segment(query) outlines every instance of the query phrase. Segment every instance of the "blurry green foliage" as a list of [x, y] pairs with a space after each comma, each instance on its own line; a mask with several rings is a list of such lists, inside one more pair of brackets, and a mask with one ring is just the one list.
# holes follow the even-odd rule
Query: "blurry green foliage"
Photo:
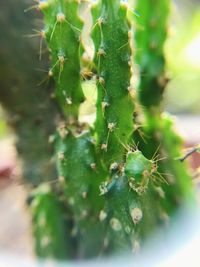
[[200, 48], [199, 50], [200, 42], [200, 7], [195, 5], [188, 10], [182, 6], [181, 10], [179, 6], [174, 6], [173, 10], [173, 14], [171, 28], [168, 40], [166, 44], [165, 50], [167, 62], [167, 70], [170, 77], [172, 78], [168, 85], [166, 92], [165, 99], [166, 106], [168, 111], [175, 113], [198, 113], [200, 110], [199, 104], [200, 100], [199, 88], [200, 80]]

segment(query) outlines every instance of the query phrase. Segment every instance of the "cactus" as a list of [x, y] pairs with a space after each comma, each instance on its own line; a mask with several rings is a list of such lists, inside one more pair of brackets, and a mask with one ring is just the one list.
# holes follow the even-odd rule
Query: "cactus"
[[[122, 161], [124, 154], [124, 145], [128, 144], [131, 138], [133, 130], [133, 111], [134, 105], [129, 92], [131, 72], [130, 70], [131, 48], [130, 48], [128, 32], [130, 28], [126, 16], [126, 7], [118, 1], [102, 1], [101, 11], [98, 17], [94, 28], [93, 35], [96, 51], [96, 56], [95, 61], [97, 66], [98, 84], [97, 117], [95, 127], [97, 134], [97, 144], [100, 149], [106, 165], [110, 164], [114, 162], [119, 163]], [[97, 13], [93, 16], [96, 17]]]
[[73, 213], [73, 217], [75, 224], [72, 232], [79, 241], [77, 253], [79, 257], [91, 257], [99, 254], [102, 246], [103, 230], [99, 220], [98, 221], [99, 213], [103, 206], [103, 201], [99, 193], [99, 187], [102, 177], [104, 177], [104, 172], [98, 159], [95, 153], [95, 148], [89, 132], [84, 133], [78, 137], [70, 132], [62, 139], [58, 133], [55, 142], [57, 158], [58, 173], [61, 180], [65, 181], [63, 188], [64, 192], [64, 196]]
[[[73, 259], [88, 258], [110, 254], [123, 250], [138, 252], [140, 247], [153, 230], [164, 224], [178, 205], [183, 203], [186, 194], [191, 192], [191, 188], [186, 170], [180, 161], [173, 160], [180, 154], [180, 138], [173, 132], [171, 120], [160, 114], [162, 93], [166, 83], [163, 47], [166, 36], [166, 27], [169, 8], [169, 1], [140, 1], [137, 6], [137, 10], [145, 22], [143, 31], [137, 30], [135, 37], [137, 47], [141, 47], [141, 52], [136, 55], [136, 62], [141, 66], [141, 83], [138, 91], [140, 103], [145, 107], [144, 111], [137, 109], [138, 101], [132, 94], [132, 63], [133, 53], [131, 36], [132, 24], [128, 19], [128, 5], [118, 0], [102, 0], [97, 2], [92, 9], [94, 23], [91, 34], [95, 49], [95, 55], [89, 73], [96, 78], [97, 87], [96, 120], [92, 127], [86, 124], [81, 124], [78, 119], [80, 106], [84, 99], [81, 76], [83, 63], [82, 56], [84, 49], [82, 34], [83, 23], [80, 19], [78, 12], [81, 1], [71, 0], [40, 0], [34, 7], [42, 12], [44, 19], [44, 28], [38, 32], [46, 41], [49, 48], [51, 59], [51, 65], [48, 75], [54, 79], [55, 89], [55, 99], [59, 109], [59, 119], [56, 123], [57, 129], [51, 138], [57, 170], [57, 178], [41, 184], [32, 192], [30, 199], [30, 210], [32, 214], [33, 230], [37, 255], [44, 258]], [[145, 116], [145, 124], [142, 128], [146, 136], [144, 141], [138, 134], [138, 113]], [[168, 156], [166, 160], [159, 161], [157, 153], [160, 144], [159, 153]], [[168, 178], [164, 171], [169, 172], [174, 178], [174, 185]]]
[[[129, 63], [131, 55], [128, 32], [130, 28], [126, 16], [127, 11], [125, 6], [120, 5], [120, 1], [112, 1], [102, 0], [99, 5], [93, 9], [94, 23], [93, 37], [96, 55], [95, 60], [97, 71], [98, 82], [97, 115], [95, 126], [97, 137], [97, 152], [101, 155], [103, 163], [107, 169], [111, 180], [101, 185], [101, 192], [105, 197], [106, 201], [104, 210], [101, 213], [101, 218], [105, 226], [105, 238], [104, 242], [105, 250], [123, 248], [128, 248], [131, 242], [134, 225], [129, 209], [137, 202], [131, 192], [128, 197], [129, 186], [127, 177], [123, 175], [121, 168], [124, 164], [126, 146], [130, 141], [133, 131], [133, 112], [134, 106], [129, 91], [131, 72]], [[115, 175], [116, 171], [120, 174]]]
[[[100, 182], [104, 175], [100, 162], [98, 162], [91, 134], [86, 127], [79, 125], [78, 118], [79, 106], [84, 99], [81, 84], [80, 58], [81, 42], [81, 38], [80, 33], [82, 25], [78, 16], [78, 3], [75, 1], [43, 1], [41, 6], [39, 6], [44, 14], [45, 28], [45, 36], [48, 44], [51, 49], [52, 61], [51, 73], [55, 80], [57, 101], [62, 111], [65, 122], [61, 122], [58, 127], [58, 131], [55, 137], [55, 150], [57, 157], [57, 166], [59, 179], [65, 181], [63, 192], [63, 196], [66, 200], [72, 213], [72, 219], [75, 225], [71, 230], [72, 235], [79, 241], [76, 253], [76, 257], [91, 257], [100, 253], [102, 242], [101, 227], [100, 223], [96, 223], [100, 211], [102, 206], [102, 201], [99, 195], [99, 188]], [[90, 236], [98, 231], [95, 240]]]
[[[25, 181], [35, 186], [46, 180], [54, 179], [56, 175], [56, 170], [54, 164], [51, 159], [53, 150], [48, 141], [48, 136], [54, 132], [55, 126], [55, 120], [57, 113], [57, 109], [50, 96], [52, 91], [52, 83], [44, 87], [44, 85], [38, 86], [43, 78], [43, 73], [33, 70], [38, 67], [38, 59], [37, 54], [39, 50], [38, 41], [34, 42], [31, 38], [23, 37], [33, 29], [37, 27], [33, 21], [35, 14], [27, 13], [24, 15], [23, 11], [26, 7], [24, 1], [17, 2], [13, 0], [8, 1], [1, 1], [4, 8], [0, 11], [1, 29], [0, 34], [1, 38], [0, 49], [0, 84], [1, 88], [0, 93], [0, 102], [5, 110], [7, 120], [9, 125], [17, 136], [16, 141], [16, 145], [18, 154], [23, 161], [23, 176]], [[42, 68], [48, 68], [48, 63], [44, 59]], [[8, 23], [11, 23], [8, 30]]]
[[69, 115], [77, 117], [78, 115], [78, 109], [80, 104], [84, 99], [84, 98], [81, 86], [80, 73], [80, 66], [79, 53], [81, 37], [80, 35], [82, 24], [77, 14], [78, 3], [71, 1], [39, 1], [39, 8], [43, 11], [44, 15], [45, 28], [43, 30], [45, 38], [51, 50], [52, 64], [50, 71], [50, 75], [53, 76], [56, 83], [56, 90], [55, 94], [58, 102], [62, 110]]
[[144, 108], [145, 120], [143, 129], [145, 138], [145, 143], [140, 139], [140, 146], [145, 155], [149, 158], [151, 158], [155, 152], [156, 145], [161, 158], [165, 158], [158, 163], [159, 172], [164, 173], [165, 178], [168, 182], [168, 185], [162, 185], [166, 200], [161, 202], [165, 208], [167, 213], [173, 212], [185, 198], [191, 198], [191, 180], [186, 165], [178, 160], [179, 159], [182, 146], [182, 140], [174, 130], [173, 127], [173, 120], [167, 115], [162, 113], [162, 103], [163, 93], [167, 83], [167, 78], [165, 72], [165, 65], [164, 46], [167, 35], [168, 22], [170, 7], [170, 0], [140, 1], [136, 1], [136, 5], [135, 7], [140, 16], [137, 20], [137, 29], [135, 32], [135, 42], [137, 49], [135, 60], [139, 67], [140, 71], [140, 82], [138, 90], [139, 99]]
[[36, 240], [35, 245], [36, 252], [39, 257], [44, 258], [51, 257], [55, 257], [61, 260], [71, 258], [73, 254], [72, 245], [73, 240], [70, 237], [70, 222], [66, 215], [66, 211], [63, 205], [59, 200], [56, 194], [48, 184], [41, 184], [38, 188], [34, 190], [30, 196], [30, 207], [32, 212], [33, 228], [33, 232]]
[[[127, 17], [127, 5], [119, 3], [121, 1], [115, 1], [101, 0], [101, 6], [94, 7], [93, 15], [96, 22], [94, 26], [93, 35], [96, 51], [95, 63], [97, 67], [98, 84], [97, 117], [95, 127], [97, 134], [97, 150], [100, 154], [103, 162], [108, 171], [109, 180], [104, 183], [101, 190], [105, 197], [105, 208], [101, 213], [103, 218], [105, 217], [104, 223], [106, 230], [105, 238], [107, 245], [107, 250], [116, 251], [120, 249], [130, 249], [134, 251], [138, 250], [141, 237], [146, 235], [148, 231], [147, 223], [153, 227], [158, 224], [159, 212], [157, 207], [152, 207], [151, 203], [154, 198], [153, 193], [151, 196], [151, 188], [156, 178], [153, 173], [157, 173], [156, 167], [153, 161], [145, 158], [141, 151], [136, 150], [132, 152], [132, 137], [134, 130], [134, 106], [133, 99], [130, 94], [131, 88], [130, 80], [131, 76], [131, 55], [130, 26]], [[150, 215], [148, 208], [155, 215], [155, 217]]]
[[[135, 42], [137, 49], [135, 55], [135, 61], [138, 65], [140, 70], [140, 85], [138, 89], [139, 98], [142, 105], [149, 108], [153, 106], [159, 106], [161, 101], [163, 97], [163, 93], [167, 80], [165, 73], [165, 68], [164, 45], [166, 40], [170, 7], [170, 0], [159, 1], [161, 0], [149, 0], [147, 1], [136, 1], [136, 5], [135, 8], [140, 15], [140, 17], [136, 17], [137, 26], [135, 33]], [[152, 89], [153, 88], [154, 92], [152, 95]]]

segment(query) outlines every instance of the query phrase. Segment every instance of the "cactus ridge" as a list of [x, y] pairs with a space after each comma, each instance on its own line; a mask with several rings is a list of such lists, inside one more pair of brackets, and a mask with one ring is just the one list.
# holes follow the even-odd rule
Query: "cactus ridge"
[[124, 148], [122, 144], [127, 144], [131, 137], [133, 130], [133, 115], [134, 105], [128, 90], [130, 83], [131, 72], [129, 62], [131, 58], [131, 50], [129, 44], [129, 25], [126, 19], [126, 13], [127, 11], [124, 6], [120, 5], [120, 1], [102, 1], [100, 13], [93, 31], [93, 36], [96, 52], [95, 62], [96, 62], [98, 77], [98, 89], [97, 112], [97, 117], [95, 127], [97, 134], [97, 143], [105, 160], [106, 163], [118, 162], [122, 161], [124, 153]]
[[[100, 196], [99, 191], [99, 187], [104, 173], [102, 169], [101, 164], [96, 156], [94, 144], [91, 139], [91, 135], [87, 132], [77, 137], [76, 137], [70, 132], [64, 139], [57, 135], [56, 140], [57, 166], [59, 177], [61, 177], [64, 182], [63, 188], [64, 192], [64, 196], [73, 213], [73, 218], [76, 225], [76, 234], [80, 240], [78, 251], [78, 255], [83, 255], [87, 257], [90, 257], [98, 254], [102, 245], [103, 234], [101, 229], [102, 227], [98, 218], [99, 213], [103, 206], [103, 200]], [[98, 228], [98, 234], [95, 239], [90, 236], [96, 232]], [[93, 250], [90, 250], [92, 246]]]
[[[136, 5], [135, 8], [140, 15], [140, 17], [136, 17], [137, 26], [137, 30], [135, 32], [135, 43], [137, 47], [137, 52], [135, 55], [135, 60], [139, 67], [141, 76], [140, 85], [138, 89], [139, 91], [139, 97], [141, 104], [145, 107], [150, 107], [159, 105], [163, 97], [163, 92], [165, 88], [167, 83], [167, 79], [165, 73], [165, 68], [164, 45], [166, 40], [170, 7], [170, 1], [168, 0], [158, 1], [160, 0], [145, 1], [136, 1]], [[152, 95], [152, 89], [153, 88], [154, 92]]]
[[78, 3], [75, 1], [58, 0], [58, 1], [42, 1], [43, 4], [47, 2], [49, 5], [42, 9], [44, 16], [44, 20], [45, 26], [44, 31], [46, 40], [51, 51], [51, 57], [52, 67], [50, 68], [49, 75], [54, 77], [56, 85], [56, 90], [55, 94], [58, 101], [63, 112], [71, 115], [77, 117], [80, 103], [84, 100], [84, 97], [81, 86], [80, 69], [79, 49], [80, 49], [82, 23], [77, 14], [78, 10]]

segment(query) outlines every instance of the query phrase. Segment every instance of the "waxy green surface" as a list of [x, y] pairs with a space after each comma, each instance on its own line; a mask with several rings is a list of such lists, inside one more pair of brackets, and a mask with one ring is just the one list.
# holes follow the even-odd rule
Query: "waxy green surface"
[[56, 83], [56, 88], [55, 95], [62, 110], [68, 115], [76, 117], [78, 116], [78, 111], [80, 103], [84, 100], [84, 98], [81, 86], [80, 63], [79, 51], [80, 50], [82, 23], [78, 16], [78, 1], [62, 0], [49, 0], [47, 6], [41, 9], [44, 15], [44, 25], [45, 23], [44, 31], [51, 55], [51, 65], [50, 74], [54, 79]]
[[32, 192], [31, 199], [30, 207], [32, 212], [33, 232], [35, 239], [35, 249], [38, 257], [43, 258], [53, 258], [61, 260], [67, 259], [72, 257], [73, 250], [72, 249], [72, 240], [70, 240], [70, 229], [66, 219], [67, 218], [66, 213], [63, 208], [61, 203], [59, 202], [58, 197], [52, 190], [48, 184], [41, 184], [36, 190]]
[[142, 105], [149, 107], [154, 106], [158, 106], [163, 97], [163, 92], [167, 82], [165, 74], [165, 66], [164, 45], [166, 40], [167, 34], [169, 15], [171, 1], [167, 0], [137, 0], [135, 7], [136, 11], [141, 15], [135, 18], [136, 22], [135, 39], [136, 52], [135, 55], [135, 62], [138, 66], [140, 71], [140, 78], [139, 97]]
[[92, 34], [95, 47], [95, 51], [96, 55], [95, 60], [97, 70], [97, 74], [99, 78], [98, 85], [97, 116], [95, 126], [97, 134], [97, 143], [101, 152], [102, 157], [104, 160], [106, 165], [116, 161], [118, 162], [122, 161], [124, 154], [124, 147], [130, 140], [133, 130], [133, 115], [134, 107], [133, 102], [129, 93], [130, 80], [131, 74], [129, 62], [131, 58], [131, 52], [128, 33], [130, 29], [130, 27], [126, 17], [127, 13], [127, 10], [125, 6], [120, 5], [120, 1], [109, 1], [103, 0], [101, 2], [101, 6], [94, 10], [94, 15], [95, 25]]

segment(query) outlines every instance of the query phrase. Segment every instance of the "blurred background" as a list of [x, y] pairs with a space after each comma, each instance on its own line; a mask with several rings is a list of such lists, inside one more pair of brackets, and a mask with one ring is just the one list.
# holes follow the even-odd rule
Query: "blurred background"
[[[19, 255], [33, 256], [30, 228], [30, 219], [25, 209], [26, 195], [21, 177], [21, 167], [25, 168], [25, 176], [30, 177], [31, 169], [29, 165], [33, 160], [38, 173], [37, 179], [33, 183], [37, 184], [43, 173], [39, 171], [42, 163], [51, 175], [55, 172], [52, 167], [46, 164], [46, 154], [50, 150], [44, 142], [39, 144], [45, 146], [45, 152], [43, 156], [43, 161], [39, 163], [36, 159], [38, 154], [37, 147], [31, 141], [32, 130], [37, 129], [38, 138], [45, 138], [53, 132], [54, 122], [56, 115], [56, 108], [51, 101], [51, 97], [47, 98], [46, 91], [50, 97], [52, 86], [45, 77], [45, 73], [48, 68], [48, 54], [42, 46], [42, 40], [34, 30], [40, 28], [39, 13], [35, 12], [23, 12], [32, 5], [32, 1], [26, 0], [1, 0], [0, 17], [0, 130], [0, 235], [0, 252], [7, 251]], [[170, 19], [169, 36], [165, 48], [167, 63], [167, 72], [170, 79], [165, 95], [164, 104], [166, 111], [176, 116], [176, 126], [185, 139], [185, 147], [195, 146], [200, 143], [200, 5], [199, 0], [174, 0], [172, 8], [172, 14]], [[197, 168], [200, 164], [200, 159], [197, 153], [190, 160], [191, 168]], [[15, 135], [15, 131], [27, 137], [31, 145], [25, 144]], [[25, 155], [28, 150], [25, 167], [20, 159], [20, 155]], [[39, 62], [39, 51], [42, 52], [43, 60]], [[16, 152], [15, 145], [17, 141], [19, 156]], [[41, 130], [44, 123], [47, 133]], [[26, 105], [31, 105], [28, 113]], [[36, 38], [28, 35], [34, 33]], [[47, 107], [51, 106], [50, 113]], [[23, 125], [22, 129], [18, 125]]]

